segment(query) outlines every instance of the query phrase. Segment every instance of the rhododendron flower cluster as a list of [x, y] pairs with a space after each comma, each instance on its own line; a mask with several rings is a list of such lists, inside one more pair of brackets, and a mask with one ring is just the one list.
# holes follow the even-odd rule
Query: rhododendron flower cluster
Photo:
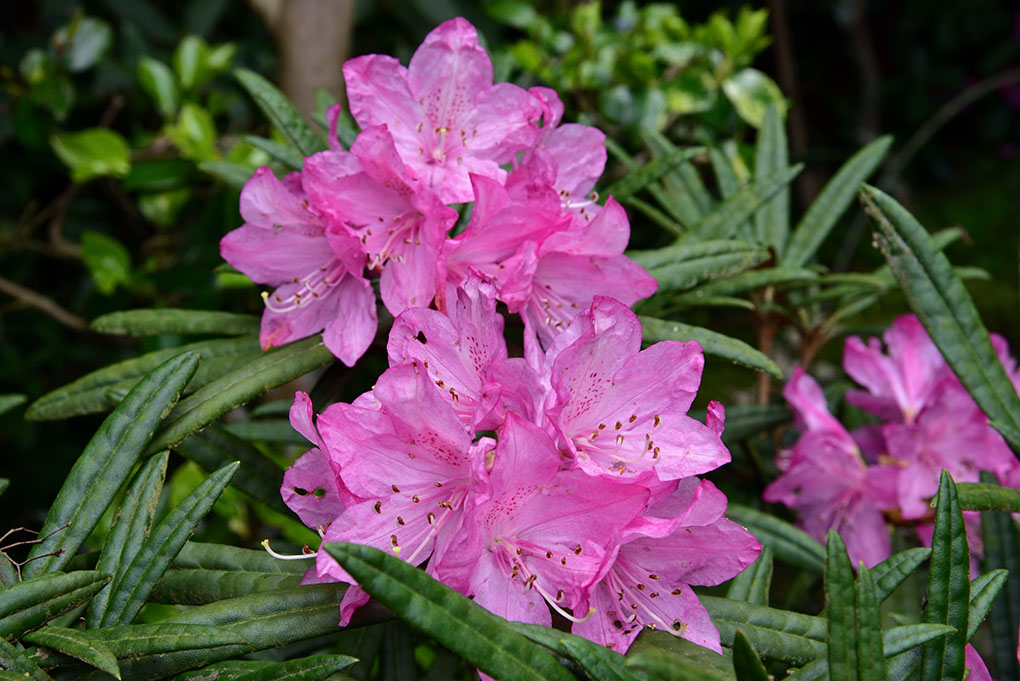
[[[509, 356], [502, 336], [503, 320], [495, 308], [499, 285], [476, 270], [449, 294], [446, 313], [424, 308], [409, 309], [396, 318], [387, 346], [390, 367], [370, 390], [350, 403], [332, 404], [315, 419], [309, 399], [299, 392], [291, 412], [292, 425], [315, 445], [285, 474], [284, 499], [308, 525], [319, 528], [325, 541], [361, 542], [393, 553], [509, 620], [551, 625], [551, 609], [573, 622], [573, 632], [623, 652], [643, 627], [663, 629], [721, 653], [719, 634], [690, 586], [718, 584], [738, 574], [758, 556], [761, 546], [750, 532], [723, 517], [727, 500], [710, 482], [696, 478], [730, 460], [720, 437], [725, 417], [722, 405], [710, 403], [705, 424], [686, 415], [699, 385], [704, 360], [699, 345], [666, 340], [641, 351], [641, 322], [620, 300], [596, 296], [544, 350], [533, 348], [526, 358]], [[354, 581], [330, 556], [319, 551], [305, 581]], [[342, 624], [368, 599], [366, 593], [352, 585], [341, 604]]]
[[[838, 530], [846, 542], [852, 561], [872, 566], [891, 555], [888, 521], [915, 523], [921, 542], [930, 545], [933, 528], [930, 501], [937, 491], [940, 472], [945, 468], [957, 481], [978, 482], [981, 470], [992, 472], [1003, 485], [1017, 486], [1020, 481], [1020, 463], [954, 374], [915, 316], [900, 316], [884, 334], [885, 352], [879, 339], [848, 338], [844, 349], [843, 368], [863, 388], [848, 390], [845, 400], [878, 418], [878, 422], [850, 432], [830, 414], [818, 383], [798, 368], [783, 391], [793, 410], [801, 435], [792, 448], [781, 453], [776, 463], [783, 474], [764, 491], [765, 500], [782, 503], [798, 511], [802, 528], [821, 541], [829, 528]], [[981, 556], [980, 520], [977, 512], [964, 512], [972, 556]], [[993, 334], [992, 341], [1014, 385], [1020, 383], [1020, 377], [1003, 338]]]
[[[489, 276], [498, 299], [524, 320], [526, 344], [547, 346], [596, 295], [611, 295], [629, 305], [654, 293], [657, 282], [623, 253], [631, 231], [625, 213], [612, 198], [598, 206], [592, 190], [606, 163], [604, 135], [593, 127], [561, 122], [564, 107], [553, 90], [493, 83], [493, 66], [472, 25], [456, 18], [431, 31], [405, 68], [392, 56], [368, 55], [349, 60], [343, 67], [351, 113], [362, 130], [347, 151], [337, 141], [338, 105], [326, 112], [330, 123], [329, 149], [306, 158], [303, 167], [280, 180], [264, 166], [246, 184], [241, 195], [242, 226], [223, 237], [220, 250], [225, 260], [256, 282], [275, 289], [266, 292], [260, 339], [265, 349], [322, 331], [325, 346], [351, 367], [376, 336], [376, 302], [370, 279], [378, 279], [380, 300], [394, 317], [411, 308], [435, 306], [441, 312], [473, 269]], [[464, 204], [471, 216], [463, 233], [450, 235], [460, 215], [451, 204]]]

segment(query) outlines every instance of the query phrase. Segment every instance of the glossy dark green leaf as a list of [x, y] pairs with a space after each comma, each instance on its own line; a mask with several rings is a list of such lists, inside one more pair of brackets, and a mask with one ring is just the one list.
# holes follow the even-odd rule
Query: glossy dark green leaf
[[[773, 103], [766, 111], [761, 129], [759, 131], [755, 154], [755, 164], [754, 175], [755, 181], [763, 181], [782, 172], [789, 165], [788, 150], [784, 120], [779, 114], [777, 107]], [[788, 187], [783, 187], [754, 213], [755, 232], [758, 241], [774, 248], [776, 253], [782, 254], [789, 230], [789, 213], [790, 193]]]
[[763, 205], [789, 184], [802, 171], [803, 165], [799, 164], [788, 168], [771, 177], [755, 181], [727, 199], [710, 213], [701, 218], [691, 232], [703, 238], [730, 238], [738, 232], [740, 226]]
[[177, 554], [225, 488], [240, 463], [235, 462], [216, 471], [200, 484], [161, 521], [135, 555], [116, 583], [111, 586], [111, 592], [106, 610], [101, 621], [103, 626], [131, 623], [150, 593]]
[[723, 647], [721, 654], [665, 631], [644, 628], [632, 643], [625, 656], [628, 666], [633, 666], [630, 661], [645, 651], [654, 650], [685, 663], [697, 665], [709, 671], [713, 677], [734, 679], [732, 652], [730, 648]]
[[[921, 653], [918, 648], [926, 643], [955, 632], [954, 628], [945, 625], [929, 624], [915, 624], [888, 628], [882, 634], [882, 642], [889, 679], [908, 679], [920, 662]], [[829, 679], [828, 660], [822, 657], [800, 668], [788, 677], [786, 681], [821, 681]]]
[[119, 667], [116, 657], [110, 648], [98, 640], [89, 637], [80, 630], [61, 627], [48, 626], [25, 636], [24, 640], [29, 643], [46, 647], [55, 651], [82, 661], [119, 679], [121, 678]]
[[930, 549], [920, 547], [916, 547], [895, 554], [871, 569], [871, 576], [875, 584], [877, 598], [880, 603], [884, 602], [895, 590], [905, 580], [930, 556]]
[[280, 133], [294, 145], [303, 156], [309, 156], [325, 148], [325, 144], [283, 93], [267, 80], [255, 72], [245, 69], [236, 69], [233, 74], [262, 111]]
[[246, 366], [231, 372], [208, 384], [181, 402], [167, 418], [162, 429], [157, 433], [149, 451], [156, 451], [176, 445], [189, 435], [205, 427], [224, 414], [271, 389], [335, 360], [318, 335], [271, 350]]
[[257, 681], [320, 681], [328, 678], [342, 681], [348, 677], [334, 676], [337, 672], [350, 666], [355, 659], [344, 655], [315, 655], [283, 662], [257, 661], [231, 661], [216, 663], [200, 669], [185, 672], [175, 677], [174, 681]]
[[25, 415], [28, 420], [45, 420], [60, 419], [76, 415], [102, 411], [113, 408], [118, 403], [109, 400], [105, 394], [112, 385], [129, 389], [143, 376], [168, 360], [187, 352], [193, 352], [202, 360], [198, 373], [208, 373], [205, 367], [217, 359], [230, 356], [246, 356], [250, 352], [260, 350], [256, 336], [202, 341], [174, 348], [160, 350], [102, 368], [43, 396], [30, 405]]
[[733, 647], [733, 656], [734, 670], [737, 681], [770, 681], [770, 676], [750, 641], [740, 630], [736, 632]]
[[742, 272], [706, 283], [675, 298], [679, 304], [695, 304], [699, 298], [735, 295], [769, 286], [783, 287], [789, 284], [803, 284], [818, 280], [818, 272], [803, 268], [788, 268], [775, 267]]
[[605, 189], [605, 194], [613, 196], [618, 201], [622, 201], [634, 194], [649, 187], [652, 183], [656, 182], [666, 173], [672, 170], [684, 162], [704, 152], [704, 148], [697, 147], [675, 149], [631, 171], [621, 179], [615, 182]]
[[861, 681], [886, 681], [885, 655], [883, 645], [882, 628], [875, 583], [867, 567], [862, 562], [859, 567], [856, 585], [856, 613], [857, 647], [856, 651], [857, 669], [857, 678]]
[[51, 677], [45, 672], [30, 658], [20, 646], [8, 642], [4, 637], [0, 635], [0, 667], [10, 671], [0, 672], [4, 674], [4, 679], [10, 678], [23, 681], [27, 678], [33, 681], [54, 681]]
[[829, 181], [812, 203], [795, 228], [779, 262], [784, 266], [799, 267], [807, 263], [815, 253], [852, 201], [862, 183], [880, 164], [892, 142], [892, 137], [886, 136], [874, 140], [851, 157]]
[[242, 491], [273, 509], [283, 513], [290, 513], [280, 497], [280, 490], [283, 480], [283, 472], [281, 468], [253, 445], [235, 436], [218, 426], [212, 426], [192, 435], [175, 447], [176, 452], [197, 463], [208, 471], [215, 470], [232, 461], [239, 460], [241, 465], [231, 482], [232, 486]]
[[242, 636], [227, 628], [208, 625], [159, 622], [155, 623], [109, 626], [80, 632], [88, 641], [97, 641], [103, 644], [119, 659], [176, 652], [186, 650], [197, 650], [228, 646], [246, 645], [248, 641]]
[[983, 574], [971, 581], [967, 637], [968, 641], [973, 637], [980, 625], [984, 620], [1000, 592], [1005, 585], [1009, 574], [1008, 570], [998, 569]]
[[782, 660], [794, 664], [804, 664], [826, 653], [827, 628], [825, 619], [724, 598], [701, 596], [701, 601], [719, 630], [723, 645], [732, 646], [737, 629], [742, 631], [753, 644], [756, 649], [771, 658]]
[[375, 548], [344, 543], [323, 544], [326, 551], [334, 558], [376, 599], [414, 627], [428, 634], [473, 665], [496, 678], [512, 681], [522, 679], [571, 681], [572, 675], [543, 649], [509, 628], [503, 620], [412, 566]]
[[[1008, 576], [1000, 595], [992, 604], [989, 616], [989, 626], [998, 681], [1020, 681], [1020, 669], [1014, 665], [1016, 660], [1013, 645], [1017, 640], [1020, 617], [1020, 541], [1018, 537], [1016, 524], [1009, 514], [1001, 512], [983, 512], [981, 516], [984, 557], [982, 568], [987, 574], [1000, 569], [1008, 570]], [[989, 484], [994, 482], [994, 476], [983, 472], [981, 480]]]
[[687, 659], [670, 654], [665, 651], [652, 648], [647, 648], [627, 657], [627, 664], [634, 669], [644, 671], [663, 681], [732, 681], [733, 676], [713, 667], [709, 667]]
[[763, 546], [761, 554], [750, 566], [732, 580], [726, 595], [731, 600], [746, 601], [758, 605], [767, 606], [769, 602], [769, 592], [773, 570], [772, 550], [767, 546]]
[[608, 681], [641, 681], [643, 680], [628, 668], [625, 658], [618, 653], [583, 638], [548, 627], [539, 625], [513, 622], [507, 622], [510, 628], [537, 643], [578, 664], [591, 678]]
[[924, 614], [924, 622], [951, 626], [957, 631], [948, 637], [930, 642], [922, 650], [921, 681], [940, 681], [944, 679], [962, 679], [964, 670], [964, 651], [968, 621], [969, 587], [969, 566], [970, 558], [964, 522], [953, 481], [948, 472], [942, 471], [937, 499], [928, 584], [927, 605]]
[[292, 444], [304, 446], [309, 446], [309, 441], [291, 426], [289, 420], [279, 419], [274, 420], [252, 421], [238, 421], [224, 424], [222, 430], [242, 440], [254, 442]]
[[[638, 251], [628, 251], [626, 255], [646, 269], [662, 268], [720, 255], [738, 255], [751, 261], [753, 266], [768, 259], [768, 250], [750, 242], [731, 239], [711, 239], [694, 243], [678, 242], [658, 249]], [[705, 269], [711, 271], [711, 267]]]
[[879, 190], [865, 185], [861, 193], [866, 211], [876, 225], [876, 239], [894, 275], [906, 294], [909, 303], [954, 371], [982, 409], [992, 421], [1003, 424], [1013, 432], [1020, 432], [1020, 397], [1005, 371], [974, 304], [962, 282], [954, 273], [948, 261], [916, 219], [893, 199]]
[[837, 532], [829, 530], [827, 538], [827, 556], [825, 576], [826, 607], [829, 637], [827, 648], [831, 681], [856, 681], [858, 668], [857, 649], [858, 645], [855, 612], [855, 589], [853, 572], [845, 545]]
[[[40, 532], [41, 537], [49, 537], [34, 546], [28, 557], [37, 558], [25, 566], [24, 575], [32, 576], [59, 569], [73, 556], [94, 528], [146, 448], [161, 420], [175, 403], [197, 368], [198, 358], [194, 353], [186, 353], [165, 362], [141, 379], [107, 419], [103, 423], [69, 473], [49, 512]], [[61, 550], [60, 555], [43, 556]]]
[[304, 165], [304, 159], [300, 152], [293, 147], [278, 142], [274, 140], [263, 137], [252, 135], [244, 135], [243, 138], [250, 144], [264, 152], [291, 170], [298, 170]]
[[798, 528], [779, 518], [764, 512], [741, 505], [730, 503], [726, 513], [728, 518], [744, 526], [754, 534], [763, 545], [769, 546], [779, 560], [816, 572], [822, 572], [825, 566], [826, 556], [825, 550], [820, 543]]
[[110, 581], [111, 576], [92, 570], [49, 574], [27, 579], [2, 590], [0, 600], [0, 638], [15, 638], [85, 603]]
[[[123, 572], [141, 548], [149, 535], [155, 515], [167, 467], [169, 452], [164, 452], [151, 457], [141, 468], [128, 488], [114, 517], [96, 568], [112, 576], [114, 585], [123, 576]], [[90, 601], [86, 615], [87, 628], [97, 628], [105, 613], [111, 590], [105, 588]]]
[[961, 508], [966, 511], [985, 511], [1020, 512], [1020, 490], [989, 483], [974, 483], [962, 482], [957, 484], [957, 491]]
[[120, 311], [107, 314], [94, 319], [90, 326], [92, 330], [101, 333], [118, 335], [143, 336], [166, 334], [203, 334], [234, 335], [257, 334], [259, 329], [259, 318], [252, 315], [214, 311], [165, 308]]
[[701, 346], [704, 353], [728, 360], [736, 364], [760, 371], [781, 379], [782, 373], [778, 366], [768, 357], [744, 342], [701, 327], [692, 326], [673, 321], [641, 316], [640, 318], [643, 328], [643, 341], [648, 344], [666, 340], [697, 341]]

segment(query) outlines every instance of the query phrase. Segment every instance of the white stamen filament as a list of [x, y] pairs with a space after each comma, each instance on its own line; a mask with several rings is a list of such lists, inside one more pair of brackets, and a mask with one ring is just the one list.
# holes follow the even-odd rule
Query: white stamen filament
[[270, 546], [269, 540], [266, 539], [261, 542], [261, 545], [267, 553], [268, 553], [273, 557], [282, 560], [301, 560], [313, 558], [317, 557], [317, 552], [305, 553], [298, 555], [293, 555], [281, 554], [273, 550]]
[[319, 268], [306, 275], [297, 282], [303, 287], [286, 298], [280, 298], [278, 293], [263, 292], [262, 296], [265, 306], [273, 312], [282, 313], [288, 312], [313, 303], [322, 297], [324, 292], [336, 286], [342, 280], [344, 273], [343, 266], [335, 260], [329, 268]]

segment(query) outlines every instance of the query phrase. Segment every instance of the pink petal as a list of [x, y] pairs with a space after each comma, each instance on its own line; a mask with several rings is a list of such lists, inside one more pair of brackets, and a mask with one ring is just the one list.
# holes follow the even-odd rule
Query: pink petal
[[299, 391], [295, 393], [294, 401], [289, 411], [289, 420], [292, 427], [313, 445], [318, 447], [322, 446], [321, 440], [313, 422], [314, 416], [314, 409], [311, 401], [307, 393]]
[[381, 55], [366, 55], [347, 61], [343, 67], [347, 95], [352, 115], [362, 129], [385, 123], [403, 159], [416, 158], [422, 146], [421, 137], [418, 126], [426, 121], [424, 108], [411, 93], [407, 83], [408, 72], [395, 58]]
[[315, 272], [333, 260], [323, 230], [296, 228], [275, 229], [246, 224], [224, 235], [220, 242], [220, 255], [229, 263], [257, 283], [280, 287], [296, 278], [303, 278]]
[[317, 448], [313, 448], [297, 459], [292, 467], [285, 472], [281, 492], [285, 504], [296, 513], [303, 523], [312, 528], [328, 526], [345, 509], [337, 490], [338, 482], [326, 456]]
[[323, 339], [325, 346], [348, 367], [352, 367], [365, 352], [375, 337], [377, 326], [376, 304], [374, 290], [365, 278], [347, 275], [336, 288], [335, 297], [336, 301], [335, 316], [324, 327]]
[[559, 168], [555, 186], [559, 190], [568, 192], [567, 196], [576, 199], [584, 199], [592, 190], [604, 170], [607, 158], [605, 143], [605, 134], [596, 128], [578, 124], [564, 124], [552, 131], [544, 141], [543, 146], [554, 158]]

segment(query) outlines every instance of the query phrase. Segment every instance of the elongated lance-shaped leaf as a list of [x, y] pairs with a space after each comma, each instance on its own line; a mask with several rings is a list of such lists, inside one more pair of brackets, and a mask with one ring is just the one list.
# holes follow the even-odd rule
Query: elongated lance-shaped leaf
[[988, 613], [1000, 592], [1005, 585], [1009, 574], [1006, 569], [998, 569], [983, 574], [971, 581], [968, 620], [967, 641], [971, 639]]
[[640, 316], [644, 342], [649, 344], [663, 340], [697, 341], [705, 354], [717, 356], [739, 365], [760, 371], [781, 379], [782, 373], [778, 366], [768, 357], [744, 342], [701, 327], [691, 326], [677, 322], [644, 316]]
[[[115, 516], [108, 533], [96, 569], [113, 576], [113, 584], [117, 583], [133, 558], [140, 550], [149, 535], [155, 515], [167, 467], [169, 451], [152, 457], [139, 470], [127, 491]], [[91, 629], [99, 626], [105, 612], [111, 589], [105, 589], [95, 596], [89, 604], [86, 616], [87, 627]]]
[[337, 672], [350, 666], [355, 659], [344, 655], [315, 655], [283, 662], [271, 662], [266, 660], [252, 661], [226, 661], [183, 673], [175, 677], [174, 681], [256, 681], [321, 681], [328, 678], [343, 681], [349, 678], [345, 676], [335, 676]]
[[82, 661], [119, 679], [121, 676], [117, 659], [113, 652], [105, 643], [90, 637], [80, 630], [61, 627], [48, 626], [25, 636], [24, 641], [46, 647], [55, 651]]
[[750, 242], [730, 239], [711, 239], [694, 243], [678, 242], [658, 249], [639, 251], [629, 251], [625, 254], [646, 269], [662, 268], [718, 255], [733, 255], [738, 254], [750, 258], [756, 265], [768, 259], [768, 250]]
[[[690, 200], [701, 215], [710, 210], [714, 202], [703, 181], [698, 171], [689, 160], [685, 160], [663, 176], [663, 183], [671, 200], [675, 200], [682, 196]], [[641, 135], [643, 140], [656, 159], [675, 152], [677, 148], [671, 140], [659, 131], [652, 129], [643, 129]]]
[[804, 284], [818, 279], [818, 273], [813, 270], [802, 268], [784, 268], [778, 267], [743, 272], [709, 282], [679, 296], [674, 300], [682, 304], [691, 304], [704, 297], [728, 296], [769, 286], [781, 287], [787, 284]]
[[665, 651], [652, 648], [646, 648], [627, 656], [627, 664], [634, 669], [649, 673], [655, 679], [663, 681], [731, 681], [735, 678], [731, 674], [689, 659], [672, 655]]
[[254, 100], [257, 105], [282, 135], [292, 143], [303, 156], [309, 156], [325, 148], [325, 144], [321, 137], [314, 132], [311, 127], [283, 93], [267, 80], [255, 72], [245, 69], [237, 69], [233, 72], [239, 82]]
[[957, 484], [957, 491], [961, 508], [966, 511], [997, 511], [1015, 513], [1020, 511], [1020, 490], [989, 483], [974, 483], [962, 482]]
[[[756, 146], [754, 177], [756, 181], [761, 181], [781, 173], [789, 165], [787, 138], [783, 119], [773, 103], [767, 109]], [[790, 196], [788, 187], [784, 187], [758, 209], [754, 217], [756, 235], [759, 242], [773, 247], [777, 254], [783, 252], [789, 229], [789, 210]]]
[[244, 135], [243, 139], [250, 144], [263, 151], [276, 160], [284, 165], [291, 170], [300, 170], [303, 165], [304, 161], [302, 154], [293, 147], [278, 142], [274, 140], [259, 136], [251, 135]]
[[81, 632], [86, 639], [101, 642], [118, 658], [123, 658], [233, 645], [245, 645], [249, 642], [242, 636], [227, 628], [211, 625], [157, 622], [140, 624], [109, 626]]
[[[982, 535], [984, 550], [983, 570], [987, 573], [999, 569], [1007, 569], [1009, 574], [1001, 594], [992, 604], [989, 619], [993, 653], [998, 681], [1020, 681], [1020, 670], [1015, 666], [1014, 645], [1018, 637], [1018, 622], [1020, 618], [1020, 543], [1015, 522], [1009, 514], [998, 512], [985, 512], [981, 514]], [[982, 471], [981, 480], [989, 484], [995, 480], [994, 476]]]
[[779, 560], [816, 572], [823, 572], [826, 560], [825, 549], [819, 542], [800, 529], [779, 518], [746, 506], [730, 503], [726, 513], [728, 518], [744, 526], [752, 532], [764, 546], [769, 546]]
[[734, 670], [737, 681], [770, 681], [770, 676], [750, 641], [741, 631], [736, 631], [733, 647], [733, 654]]
[[296, 378], [333, 361], [333, 356], [323, 344], [320, 335], [291, 343], [270, 351], [244, 367], [229, 373], [205, 386], [181, 402], [170, 415], [150, 446], [150, 452], [176, 445], [188, 436], [210, 424], [222, 415], [273, 388]]
[[280, 490], [283, 480], [283, 470], [254, 445], [239, 438], [218, 426], [212, 426], [190, 436], [175, 447], [176, 452], [197, 463], [208, 471], [215, 470], [232, 461], [239, 460], [241, 465], [231, 482], [232, 486], [242, 491], [273, 509], [285, 513], [289, 512], [282, 500]]
[[244, 441], [289, 444], [308, 446], [308, 440], [294, 429], [287, 420], [281, 419], [260, 421], [240, 421], [224, 424], [222, 430]]
[[664, 212], [648, 202], [633, 196], [622, 203], [634, 209], [648, 217], [653, 223], [665, 229], [675, 235], [682, 235], [685, 231], [685, 226], [676, 221]]
[[259, 318], [253, 315], [213, 311], [166, 308], [119, 311], [95, 318], [89, 327], [94, 331], [107, 334], [138, 336], [145, 336], [165, 334], [205, 334], [234, 335], [257, 334], [259, 330]]
[[101, 621], [103, 627], [129, 623], [133, 620], [157, 582], [224, 489], [240, 463], [235, 462], [218, 470], [201, 483], [162, 520], [133, 558], [116, 583], [112, 585], [107, 608]]
[[[700, 216], [695, 206], [686, 195], [671, 197], [667, 191], [656, 182], [651, 182], [645, 188], [648, 192], [664, 209], [670, 213], [665, 223], [659, 223], [676, 234], [683, 233], [697, 222]], [[641, 166], [614, 140], [607, 138], [605, 142], [607, 150], [611, 155], [619, 160], [630, 173], [638, 172]], [[626, 202], [631, 205], [635, 205], [636, 197], [630, 197]]]
[[930, 556], [930, 548], [916, 547], [895, 554], [871, 569], [871, 576], [875, 584], [877, 600], [881, 603], [888, 599], [896, 589], [901, 584]]
[[4, 554], [0, 553], [0, 587], [10, 586], [15, 584], [19, 581], [19, 575], [8, 557]]
[[908, 301], [955, 373], [987, 416], [994, 422], [1002, 423], [1014, 431], [1020, 431], [1020, 397], [1005, 371], [973, 302], [961, 281], [954, 273], [947, 259], [937, 248], [924, 228], [896, 201], [876, 188], [865, 185], [860, 194], [866, 210], [877, 227], [876, 237], [894, 275], [907, 295]]
[[740, 252], [719, 254], [657, 267], [648, 268], [648, 272], [660, 283], [657, 292], [661, 295], [669, 292], [686, 290], [697, 286], [734, 276], [758, 265], [766, 259], [766, 254], [758, 249]]
[[407, 624], [399, 620], [394, 620], [385, 624], [382, 644], [380, 654], [378, 658], [380, 669], [380, 681], [403, 681], [407, 679], [415, 679], [417, 675], [417, 667], [414, 657], [413, 644], [410, 630]]
[[[889, 628], [882, 632], [882, 642], [886, 663], [888, 679], [910, 679], [920, 662], [921, 654], [919, 647], [929, 642], [953, 633], [955, 629], [946, 625], [930, 624], [915, 624]], [[786, 681], [823, 681], [829, 679], [828, 661], [824, 656], [799, 669], [787, 677]]]
[[681, 164], [706, 151], [701, 146], [688, 148], [675, 149], [629, 172], [622, 178], [605, 189], [605, 195], [611, 195], [619, 201], [623, 201], [638, 192], [649, 187], [653, 183], [659, 180], [665, 173], [669, 172]]
[[[716, 147], [713, 147], [708, 150], [710, 160], [715, 176], [718, 188], [723, 199], [728, 198], [737, 192], [741, 187], [741, 183], [734, 169], [733, 164], [724, 151]], [[747, 236], [741, 238], [748, 238], [751, 236], [749, 232]]]
[[870, 571], [862, 562], [859, 566], [856, 588], [857, 670], [858, 681], [886, 681], [885, 656], [883, 646], [882, 629], [875, 584]]
[[252, 167], [229, 161], [212, 159], [214, 160], [205, 160], [198, 163], [198, 168], [202, 171], [222, 182], [233, 189], [241, 191], [254, 172]]
[[33, 681], [52, 681], [54, 680], [34, 662], [20, 646], [10, 643], [0, 635], [0, 667], [13, 673], [7, 678], [14, 678], [23, 681], [27, 678]]
[[68, 573], [55, 573], [27, 579], [3, 590], [0, 600], [0, 638], [15, 638], [85, 603], [110, 581], [110, 576], [96, 571], [76, 571]]
[[962, 679], [964, 671], [964, 653], [968, 620], [969, 592], [969, 566], [970, 558], [964, 522], [953, 480], [946, 470], [941, 475], [936, 507], [929, 575], [927, 606], [924, 613], [924, 622], [949, 625], [957, 629], [953, 635], [926, 644], [922, 653], [921, 681], [939, 681], [943, 679]]
[[761, 554], [751, 565], [733, 579], [727, 592], [726, 597], [733, 600], [742, 600], [758, 605], [767, 606], [769, 601], [769, 592], [773, 570], [772, 550], [767, 546], [763, 546]]
[[572, 660], [585, 670], [591, 678], [607, 681], [644, 681], [644, 677], [637, 674], [627, 667], [627, 662], [623, 656], [600, 645], [583, 638], [540, 625], [516, 622], [508, 622], [508, 626], [516, 632], [564, 657]]
[[572, 677], [548, 652], [509, 628], [503, 620], [407, 563], [374, 548], [346, 543], [333, 543], [322, 545], [357, 581], [359, 585], [380, 602], [414, 627], [426, 633], [482, 671], [496, 678], [512, 681], [522, 679], [571, 681]]
[[827, 538], [827, 557], [824, 578], [825, 584], [828, 630], [828, 644], [827, 649], [831, 681], [855, 681], [857, 677], [857, 635], [855, 613], [855, 589], [853, 573], [845, 545], [837, 532], [829, 530]]
[[826, 654], [827, 627], [825, 619], [724, 598], [700, 596], [701, 601], [719, 630], [723, 645], [732, 645], [737, 630], [744, 632], [758, 650], [769, 657], [800, 665]]
[[654, 630], [645, 628], [632, 643], [625, 656], [628, 665], [632, 666], [631, 659], [647, 650], [656, 650], [668, 656], [718, 672], [712, 675], [733, 679], [732, 649], [723, 647], [721, 655], [706, 648], [662, 630]]
[[[791, 412], [787, 407], [780, 405], [735, 405], [726, 409], [726, 428], [723, 433], [723, 439], [726, 444], [735, 443], [789, 421], [791, 417]], [[704, 420], [705, 411], [700, 410], [690, 412], [692, 416]]]
[[806, 211], [794, 230], [779, 262], [784, 266], [799, 267], [807, 263], [821, 245], [839, 219], [849, 206], [862, 182], [878, 167], [892, 142], [892, 137], [886, 136], [874, 140], [851, 157], [828, 182]]
[[172, 358], [187, 352], [194, 352], [201, 358], [201, 367], [220, 357], [243, 354], [259, 348], [257, 336], [202, 341], [178, 347], [153, 352], [99, 369], [41, 397], [27, 409], [26, 418], [30, 420], [46, 420], [59, 419], [81, 414], [105, 411], [114, 407], [118, 403], [107, 398], [107, 389], [114, 386], [129, 390], [138, 379]]
[[729, 238], [736, 234], [741, 224], [745, 221], [764, 203], [789, 184], [802, 171], [803, 165], [799, 164], [786, 169], [771, 177], [755, 181], [727, 199], [710, 213], [704, 216], [690, 232], [704, 238]]
[[198, 358], [194, 353], [185, 353], [162, 364], [141, 380], [103, 423], [69, 473], [48, 514], [39, 534], [45, 539], [34, 545], [28, 557], [33, 560], [25, 565], [24, 574], [28, 577], [59, 569], [73, 556], [94, 528], [146, 448], [161, 420], [175, 403], [197, 368]]
[[[0, 395], [0, 414], [5, 413], [24, 403], [27, 399], [25, 395], [9, 393]], [[0, 493], [2, 493], [3, 489], [2, 483], [0, 483]]]

